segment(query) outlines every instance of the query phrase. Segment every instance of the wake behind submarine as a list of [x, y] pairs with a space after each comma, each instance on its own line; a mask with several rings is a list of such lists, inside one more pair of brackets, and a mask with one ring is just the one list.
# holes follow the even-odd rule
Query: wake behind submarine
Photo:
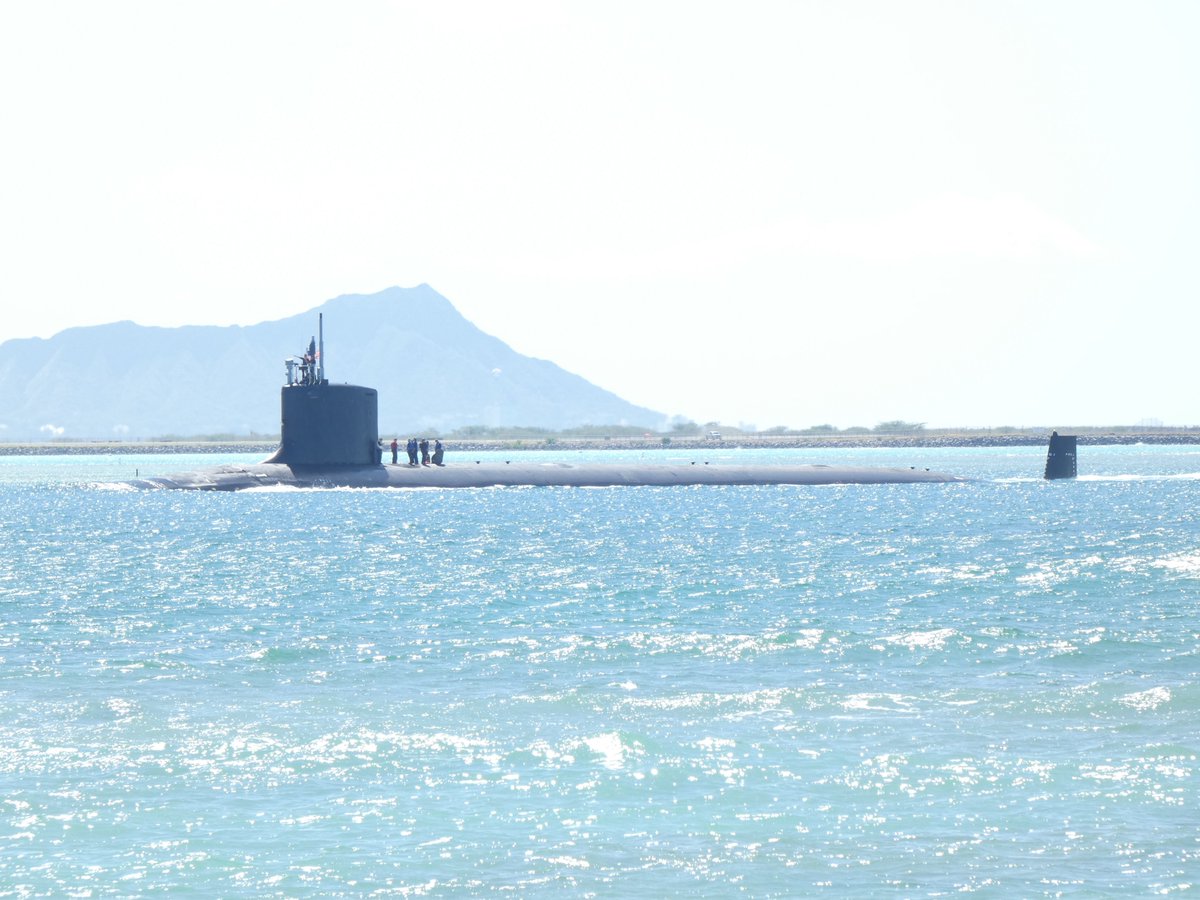
[[506, 486], [563, 486], [586, 487], [724, 485], [793, 485], [945, 483], [965, 481], [957, 476], [913, 468], [863, 467], [819, 465], [772, 465], [662, 464], [639, 462], [607, 463], [527, 462], [452, 462], [437, 466], [384, 465], [380, 459], [377, 390], [348, 384], [330, 384], [325, 375], [323, 344], [323, 315], [319, 319], [320, 342], [314, 337], [303, 357], [286, 359], [286, 380], [281, 392], [281, 444], [275, 453], [261, 464], [225, 465], [128, 482], [136, 487], [226, 491], [268, 486], [385, 488], [470, 488]]

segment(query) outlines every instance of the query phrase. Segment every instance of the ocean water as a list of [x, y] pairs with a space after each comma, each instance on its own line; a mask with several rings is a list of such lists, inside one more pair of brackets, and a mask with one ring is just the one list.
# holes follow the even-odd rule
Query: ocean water
[[0, 457], [0, 897], [256, 896], [551, 897], [1043, 896], [1172, 895], [1200, 887], [1200, 447], [1080, 447], [1080, 480], [1043, 483], [1042, 448], [675, 453], [713, 459], [931, 466], [977, 479], [958, 485], [442, 490], [267, 490], [228, 494], [133, 491], [111, 482], [240, 458], [119, 456]]

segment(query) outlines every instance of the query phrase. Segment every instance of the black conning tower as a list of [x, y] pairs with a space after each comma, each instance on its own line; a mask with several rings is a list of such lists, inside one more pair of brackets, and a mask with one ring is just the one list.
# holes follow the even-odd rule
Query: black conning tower
[[376, 389], [346, 384], [332, 385], [324, 378], [323, 321], [319, 320], [320, 345], [313, 338], [305, 355], [286, 359], [287, 380], [281, 391], [281, 441], [279, 449], [266, 461], [300, 467], [378, 466], [378, 397]]

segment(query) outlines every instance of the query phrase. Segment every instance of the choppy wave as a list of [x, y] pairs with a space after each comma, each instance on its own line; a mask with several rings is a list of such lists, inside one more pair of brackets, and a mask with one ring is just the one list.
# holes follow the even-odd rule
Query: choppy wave
[[1185, 891], [1195, 882], [1200, 700], [1194, 474], [1097, 476], [1058, 486], [1004, 471], [1008, 457], [961, 454], [983, 478], [948, 490], [906, 485], [773, 488], [419, 491], [280, 488], [229, 494], [110, 490], [38, 475], [2, 483], [0, 595], [0, 850], [6, 887], [16, 895], [211, 893], [222, 895], [742, 895], [1139, 894]]

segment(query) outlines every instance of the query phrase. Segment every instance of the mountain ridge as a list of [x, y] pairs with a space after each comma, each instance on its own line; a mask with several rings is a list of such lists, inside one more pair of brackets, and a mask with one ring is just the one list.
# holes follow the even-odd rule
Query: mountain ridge
[[626, 424], [658, 429], [668, 417], [628, 402], [549, 361], [521, 355], [497, 337], [482, 332], [459, 313], [449, 300], [425, 283], [412, 288], [391, 287], [372, 294], [342, 294], [296, 315], [249, 325], [143, 326], [129, 320], [66, 329], [50, 338], [13, 339], [0, 344], [0, 441], [69, 437], [75, 439], [133, 439], [175, 434], [269, 434], [279, 432], [279, 390], [283, 382], [285, 357], [301, 354], [316, 331], [319, 313], [325, 316], [326, 377], [332, 382], [361, 384], [379, 390], [379, 422], [382, 432], [442, 432], [469, 425], [543, 427], [558, 430], [583, 425]]

